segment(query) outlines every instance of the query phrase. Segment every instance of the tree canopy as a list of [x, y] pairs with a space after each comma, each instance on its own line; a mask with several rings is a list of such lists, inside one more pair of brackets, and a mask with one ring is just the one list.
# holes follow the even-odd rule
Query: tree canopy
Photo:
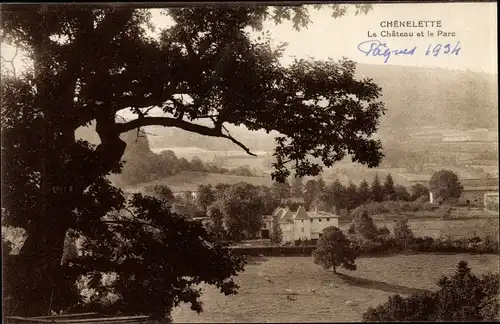
[[443, 276], [437, 283], [439, 290], [432, 292], [417, 293], [405, 298], [398, 295], [389, 297], [387, 302], [374, 308], [370, 307], [363, 315], [363, 320], [367, 322], [397, 322], [401, 321], [408, 322], [414, 321], [423, 322], [446, 322], [499, 321], [499, 279], [498, 274], [488, 274], [480, 277], [473, 274], [465, 261], [460, 261], [455, 272], [452, 276]]
[[460, 196], [463, 190], [463, 187], [460, 182], [458, 176], [455, 172], [448, 170], [441, 170], [432, 174], [429, 184], [429, 190], [434, 194], [435, 198], [443, 202], [449, 202], [456, 201]]
[[331, 226], [324, 229], [322, 237], [320, 237], [317, 243], [317, 247], [313, 252], [313, 259], [315, 263], [321, 266], [325, 269], [333, 268], [334, 273], [336, 273], [336, 267], [341, 266], [352, 271], [356, 270], [355, 260], [356, 258], [356, 251], [352, 248], [351, 243], [345, 236], [339, 228]]
[[[14, 262], [9, 264], [7, 292], [20, 298], [18, 309], [38, 316], [51, 308], [67, 308], [69, 302], [63, 294], [55, 294], [59, 300], [52, 301], [51, 295], [78, 275], [88, 273], [92, 267], [63, 268], [60, 263], [66, 232], [70, 229], [88, 238], [96, 249], [133, 242], [144, 262], [135, 260], [139, 272], [128, 277], [136, 286], [123, 296], [143, 296], [129, 311], [154, 313], [180, 300], [191, 302], [195, 309], [199, 309], [198, 294], [190, 287], [200, 281], [230, 288], [232, 276], [242, 268], [225, 248], [214, 248], [205, 243], [206, 234], [184, 218], [179, 218], [153, 198], [127, 200], [119, 189], [113, 187], [106, 177], [121, 171], [126, 142], [119, 136], [152, 125], [178, 128], [205, 136], [224, 138], [252, 154], [246, 145], [229, 134], [224, 124], [242, 125], [251, 130], [277, 131], [273, 178], [281, 182], [293, 172], [297, 177], [319, 174], [323, 165], [329, 167], [349, 154], [354, 161], [373, 167], [378, 165], [382, 157], [380, 141], [372, 139], [385, 108], [379, 99], [381, 89], [369, 79], [358, 80], [354, 77], [355, 63], [346, 59], [335, 61], [296, 60], [287, 68], [278, 62], [285, 45], [273, 47], [268, 33], [256, 41], [251, 39], [247, 27], [262, 29], [264, 19], [292, 20], [295, 28], [305, 27], [309, 20], [306, 6], [284, 7], [250, 6], [170, 8], [164, 11], [173, 21], [173, 25], [161, 31], [159, 38], [148, 37], [146, 30], [151, 18], [148, 10], [124, 6], [108, 6], [31, 4], [27, 5], [2, 5], [2, 40], [25, 50], [30, 61], [28, 69], [20, 75], [3, 75], [1, 84], [2, 180], [2, 224], [26, 229], [27, 238]], [[110, 211], [132, 210], [135, 217], [160, 226], [160, 233], [173, 233], [171, 228], [188, 231], [183, 249], [174, 251], [175, 242], [153, 241], [149, 233], [132, 231], [133, 219], [124, 219], [123, 242], [116, 242], [117, 228], [105, 220]], [[218, 261], [200, 263], [196, 257], [188, 257], [184, 268], [172, 268], [168, 257], [160, 261], [151, 260], [150, 250], [161, 256], [163, 251], [179, 252], [193, 251]], [[96, 146], [75, 138], [75, 130], [94, 122], [99, 142]], [[152, 278], [165, 280], [159, 287], [180, 284], [172, 294], [158, 299], [160, 292], [150, 285]], [[212, 265], [213, 270], [199, 277], [197, 264]], [[346, 14], [345, 6], [333, 5], [334, 17]], [[114, 270], [125, 273], [130, 269], [115, 261]], [[124, 120], [117, 117], [126, 110], [135, 117]], [[163, 117], [149, 114], [155, 106], [163, 111]], [[173, 216], [160, 219], [156, 216], [169, 213]], [[310, 157], [319, 159], [322, 163], [310, 161]], [[358, 12], [367, 8], [356, 5]], [[111, 252], [98, 250], [108, 257]], [[182, 279], [191, 275], [193, 280]]]

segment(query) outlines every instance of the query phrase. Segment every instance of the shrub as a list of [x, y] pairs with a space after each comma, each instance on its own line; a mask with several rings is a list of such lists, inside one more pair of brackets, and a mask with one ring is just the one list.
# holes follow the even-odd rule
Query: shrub
[[454, 275], [450, 277], [443, 276], [437, 283], [440, 289], [438, 291], [414, 294], [407, 298], [397, 295], [389, 297], [387, 302], [375, 308], [369, 308], [363, 315], [363, 321], [376, 322], [417, 321], [451, 321], [455, 322], [474, 321], [499, 321], [499, 279], [498, 274], [490, 274], [479, 277], [472, 274], [465, 261], [460, 261]]
[[401, 248], [405, 250], [409, 248], [411, 245], [414, 239], [414, 235], [412, 231], [408, 225], [408, 221], [406, 218], [397, 221], [394, 228], [394, 237], [396, 242]]

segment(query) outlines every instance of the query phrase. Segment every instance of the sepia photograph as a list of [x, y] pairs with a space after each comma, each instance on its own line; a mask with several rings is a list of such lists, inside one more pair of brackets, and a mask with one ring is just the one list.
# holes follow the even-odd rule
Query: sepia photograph
[[1, 142], [2, 324], [44, 323], [91, 324], [134, 323], [155, 324], [170, 323], [500, 322], [499, 189], [497, 2], [461, 2], [234, 2], [83, 3], [4, 3], [0, 5], [1, 55]]

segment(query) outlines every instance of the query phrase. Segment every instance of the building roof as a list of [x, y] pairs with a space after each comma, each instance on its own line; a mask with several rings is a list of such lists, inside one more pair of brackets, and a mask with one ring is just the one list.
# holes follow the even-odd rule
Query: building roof
[[281, 218], [282, 212], [283, 214], [284, 209], [280, 207], [278, 207], [274, 212], [272, 215], [273, 217], [277, 217]]
[[280, 223], [285, 222], [292, 222], [293, 224], [293, 218], [294, 216], [292, 212], [287, 208], [284, 211], [283, 209], [280, 219]]
[[297, 210], [294, 216], [294, 219], [297, 220], [308, 220], [310, 219], [308, 215], [308, 214], [303, 206], [300, 206]]

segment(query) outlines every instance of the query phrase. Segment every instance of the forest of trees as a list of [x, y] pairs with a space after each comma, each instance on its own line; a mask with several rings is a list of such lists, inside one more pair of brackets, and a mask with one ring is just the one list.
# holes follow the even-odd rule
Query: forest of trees
[[382, 183], [377, 175], [370, 184], [365, 180], [358, 186], [351, 182], [347, 187], [337, 180], [328, 184], [321, 178], [309, 180], [304, 183], [301, 178], [293, 178], [282, 183], [274, 183], [271, 187], [254, 185], [243, 182], [236, 184], [198, 185], [196, 199], [189, 194], [174, 197], [171, 190], [166, 185], [158, 185], [146, 188], [146, 192], [159, 198], [169, 201], [176, 211], [189, 217], [209, 216], [209, 222], [207, 227], [210, 233], [215, 236], [235, 239], [250, 238], [255, 237], [261, 229], [264, 216], [271, 215], [277, 207], [286, 207], [295, 212], [299, 206], [304, 206], [307, 211], [314, 210], [338, 213], [342, 216], [353, 213], [350, 217], [358, 216], [358, 208], [372, 202], [428, 200], [428, 189], [419, 183], [412, 186], [410, 192], [403, 186], [394, 184], [392, 177], [389, 173]]

